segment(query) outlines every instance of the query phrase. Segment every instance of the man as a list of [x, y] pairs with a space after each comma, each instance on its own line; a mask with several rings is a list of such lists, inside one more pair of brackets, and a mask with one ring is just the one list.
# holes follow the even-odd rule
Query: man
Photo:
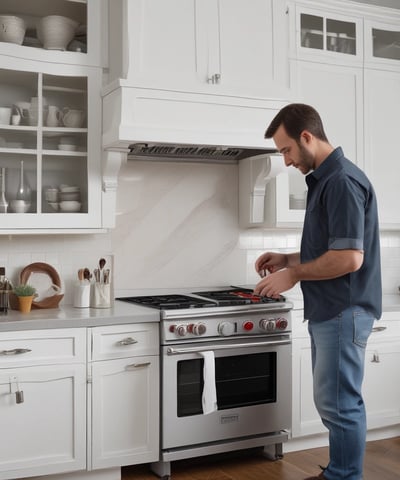
[[333, 148], [326, 137], [320, 116], [313, 107], [302, 104], [290, 104], [283, 108], [272, 121], [265, 134], [265, 138], [272, 138], [283, 157], [286, 165], [298, 168], [306, 177], [308, 191], [306, 212], [301, 242], [300, 252], [290, 254], [266, 252], [257, 259], [255, 267], [263, 278], [255, 287], [255, 293], [274, 297], [291, 288], [300, 280], [304, 301], [304, 315], [307, 320], [311, 341], [314, 401], [323, 422], [329, 432], [329, 464], [319, 475], [305, 479], [348, 480], [361, 480], [366, 438], [366, 418], [361, 388], [364, 370], [365, 348], [375, 319], [380, 319], [382, 303], [379, 235], [376, 197], [373, 188], [364, 173], [345, 157], [341, 148]]

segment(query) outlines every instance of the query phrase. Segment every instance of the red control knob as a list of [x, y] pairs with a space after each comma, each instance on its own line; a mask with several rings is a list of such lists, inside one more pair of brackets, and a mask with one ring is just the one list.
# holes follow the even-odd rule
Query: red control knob
[[286, 329], [288, 325], [288, 321], [284, 318], [278, 318], [276, 321], [276, 328], [280, 330], [284, 330]]
[[254, 326], [253, 322], [249, 321], [245, 321], [243, 325], [243, 329], [246, 331], [250, 331], [252, 330]]
[[206, 333], [206, 326], [205, 324], [200, 322], [192, 325], [192, 333], [197, 336], [200, 336]]

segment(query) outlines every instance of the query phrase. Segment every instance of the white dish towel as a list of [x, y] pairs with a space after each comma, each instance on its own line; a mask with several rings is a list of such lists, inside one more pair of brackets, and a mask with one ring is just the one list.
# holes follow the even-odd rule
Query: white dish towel
[[217, 410], [217, 397], [216, 393], [215, 372], [215, 357], [213, 351], [206, 351], [204, 352], [200, 352], [200, 354], [204, 359], [203, 375], [204, 381], [204, 386], [202, 396], [202, 400], [203, 414], [209, 414]]

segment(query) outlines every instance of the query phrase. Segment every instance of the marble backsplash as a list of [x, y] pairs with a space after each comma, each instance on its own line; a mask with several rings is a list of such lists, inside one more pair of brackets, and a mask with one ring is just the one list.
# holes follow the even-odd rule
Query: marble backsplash
[[[22, 268], [33, 262], [45, 262], [53, 265], [60, 274], [65, 294], [64, 303], [72, 303], [72, 292], [78, 269], [83, 267], [96, 268], [100, 257], [104, 257], [112, 269], [115, 295], [133, 294], [142, 289], [157, 289], [203, 287], [233, 284], [254, 284], [259, 279], [254, 269], [254, 262], [258, 255], [267, 249], [291, 252], [299, 248], [300, 232], [295, 230], [257, 229], [240, 230], [238, 226], [238, 198], [237, 194], [238, 170], [236, 165], [194, 164], [187, 163], [139, 162], [130, 161], [122, 166], [119, 179], [116, 228], [109, 233], [92, 235], [58, 235], [0, 236], [0, 266], [5, 266], [11, 281], [16, 282]], [[383, 232], [381, 238], [384, 293], [391, 294], [398, 293], [397, 288], [400, 283], [400, 232]]]

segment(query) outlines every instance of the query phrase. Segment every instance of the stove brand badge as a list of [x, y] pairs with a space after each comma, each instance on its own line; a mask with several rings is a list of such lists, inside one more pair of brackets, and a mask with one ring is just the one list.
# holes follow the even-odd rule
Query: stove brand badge
[[223, 424], [239, 422], [239, 415], [237, 414], [235, 415], [222, 415], [220, 418], [220, 423]]

